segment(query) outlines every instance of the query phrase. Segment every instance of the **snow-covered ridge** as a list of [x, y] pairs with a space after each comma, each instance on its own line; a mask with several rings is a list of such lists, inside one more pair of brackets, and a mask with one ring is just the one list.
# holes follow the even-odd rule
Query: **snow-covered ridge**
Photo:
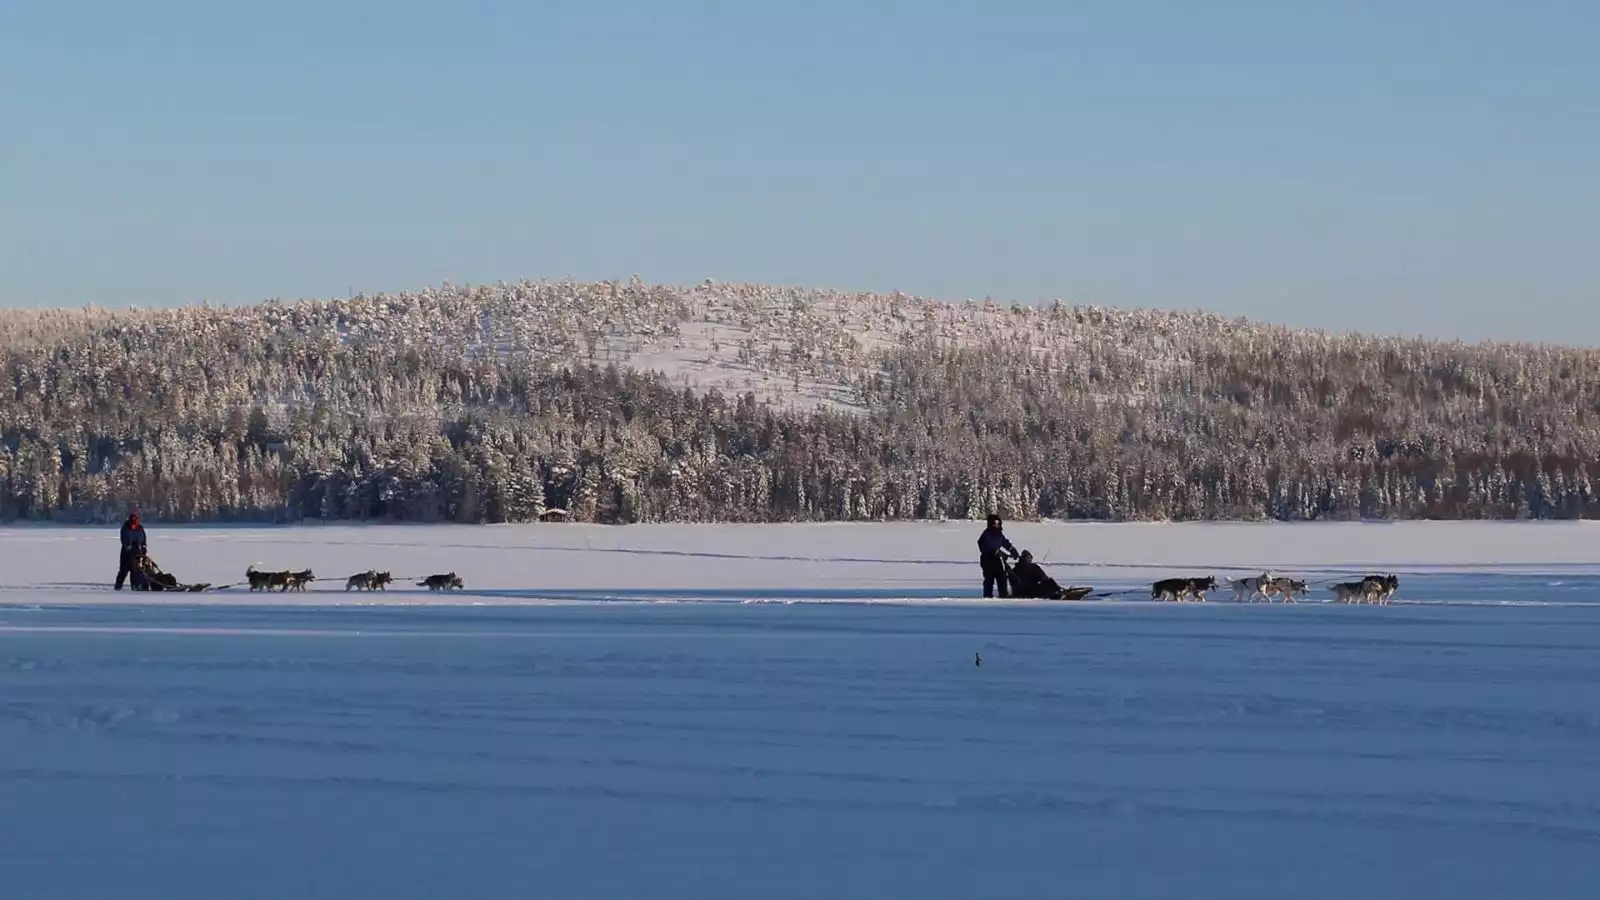
[[952, 303], [900, 293], [871, 293], [707, 281], [692, 287], [648, 285], [636, 279], [625, 282], [526, 281], [472, 286], [445, 285], [411, 292], [218, 308], [204, 305], [172, 309], [0, 311], [0, 338], [9, 348], [48, 347], [90, 328], [122, 343], [149, 343], [180, 335], [226, 337], [228, 341], [281, 344], [284, 352], [314, 354], [370, 345], [429, 348], [471, 360], [488, 354], [520, 360], [537, 369], [584, 362], [662, 372], [686, 386], [740, 394], [753, 391], [759, 399], [797, 408], [855, 409], [860, 405], [859, 384], [882, 370], [885, 354], [911, 345], [1028, 347], [1043, 367], [1072, 365], [1089, 372], [1113, 362], [1120, 378], [1103, 395], [1130, 404], [1142, 402], [1163, 380], [1169, 383], [1221, 343], [1246, 353], [1279, 354], [1293, 367], [1298, 353], [1409, 351], [1422, 341], [1284, 328], [1199, 312], [1170, 312], [1056, 304], [1041, 307], [978, 301]]

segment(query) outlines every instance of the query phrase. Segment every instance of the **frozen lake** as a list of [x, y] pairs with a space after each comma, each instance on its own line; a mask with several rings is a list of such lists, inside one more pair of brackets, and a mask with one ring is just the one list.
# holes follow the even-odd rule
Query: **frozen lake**
[[[0, 604], [185, 603], [365, 604], [370, 603], [551, 604], [611, 601], [981, 603], [975, 541], [982, 522], [732, 526], [318, 526], [287, 528], [150, 528], [150, 553], [162, 567], [185, 581], [230, 586], [217, 593], [167, 595], [109, 591], [117, 569], [115, 528], [0, 528], [0, 558], [17, 561], [0, 576]], [[1600, 603], [1600, 526], [1583, 523], [1440, 523], [1297, 525], [1251, 524], [1142, 525], [1013, 523], [1005, 529], [1019, 549], [1030, 549], [1061, 584], [1094, 585], [1098, 598], [1119, 602], [1148, 600], [1151, 580], [1174, 576], [1244, 577], [1267, 569], [1311, 582], [1314, 601], [1331, 598], [1325, 584], [1375, 571], [1399, 573], [1402, 581], [1395, 603]], [[264, 570], [313, 570], [317, 580], [306, 593], [252, 595], [242, 581], [249, 566]], [[395, 589], [378, 595], [344, 591], [346, 576], [369, 569], [388, 570], [396, 577]], [[467, 589], [449, 595], [429, 594], [414, 583], [425, 575], [458, 572]], [[1211, 599], [1231, 599], [1226, 589]]]
[[8, 895], [29, 898], [398, 897], [991, 898], [1064, 896], [1266, 898], [1597, 896], [1600, 837], [1600, 596], [1587, 526], [1114, 529], [1007, 528], [1077, 567], [1048, 566], [1059, 579], [1127, 587], [1192, 570], [1291, 564], [1310, 577], [1374, 568], [1402, 572], [1402, 591], [1392, 606], [971, 602], [970, 525], [741, 529], [153, 529], [152, 552], [170, 571], [219, 582], [251, 561], [274, 567], [308, 559], [340, 576], [372, 565], [460, 571], [470, 590], [444, 606], [415, 588], [361, 601], [328, 583], [302, 596], [113, 594], [115, 533], [44, 529], [0, 530], [11, 582], [0, 586], [0, 876]]

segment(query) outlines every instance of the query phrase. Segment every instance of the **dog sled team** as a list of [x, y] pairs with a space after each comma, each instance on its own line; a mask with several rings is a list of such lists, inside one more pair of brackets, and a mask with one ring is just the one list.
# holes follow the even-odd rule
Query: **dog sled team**
[[[1043, 571], [1028, 550], [1019, 551], [1004, 533], [1001, 517], [991, 513], [978, 540], [983, 596], [1025, 599], [1080, 600], [1092, 593], [1092, 587], [1063, 587]], [[184, 585], [169, 573], [162, 572], [149, 556], [147, 538], [136, 507], [122, 526], [119, 569], [114, 586], [119, 592], [128, 581], [134, 591], [200, 591], [212, 586], [208, 583]], [[1257, 576], [1226, 580], [1236, 602], [1272, 601], [1277, 596], [1290, 603], [1309, 594], [1308, 582], [1264, 572]], [[1360, 579], [1332, 584], [1334, 602], [1386, 604], [1399, 587], [1398, 575], [1373, 573]], [[1160, 579], [1151, 585], [1151, 600], [1204, 602], [1207, 594], [1219, 589], [1215, 576]], [[312, 569], [263, 571], [252, 565], [245, 572], [250, 591], [303, 591], [317, 579]], [[395, 581], [390, 571], [369, 570], [346, 577], [344, 590], [385, 591]], [[431, 591], [464, 590], [463, 580], [454, 572], [426, 576], [415, 584]]]
[[[313, 570], [308, 569], [297, 572], [283, 571], [259, 571], [252, 566], [246, 570], [246, 578], [251, 591], [290, 590], [303, 591], [307, 585], [316, 580]], [[389, 572], [369, 571], [349, 576], [346, 582], [345, 592], [355, 589], [368, 590], [386, 589], [394, 580]]]
[[[119, 569], [114, 584], [114, 590], [123, 590], [126, 583], [133, 591], [180, 591], [197, 592], [214, 587], [209, 583], [184, 584], [171, 574], [161, 570], [148, 554], [148, 540], [138, 509], [134, 508], [122, 525], [120, 531]], [[246, 581], [251, 591], [304, 591], [307, 586], [318, 580], [312, 570], [260, 571], [252, 565], [246, 571]], [[368, 570], [346, 578], [345, 590], [385, 590], [395, 580], [389, 571]], [[464, 590], [464, 582], [455, 572], [429, 575], [416, 584], [433, 591]]]
[[[1094, 591], [1089, 587], [1063, 588], [1043, 572], [1028, 550], [1018, 551], [1005, 535], [1001, 518], [991, 513], [978, 540], [984, 597], [993, 598], [997, 588], [1000, 598], [1039, 599], [1082, 599]], [[1294, 602], [1309, 595], [1310, 587], [1307, 581], [1263, 571], [1260, 575], [1226, 580], [1236, 602], [1275, 601]], [[1398, 576], [1391, 574], [1372, 574], [1356, 580], [1331, 584], [1335, 602], [1387, 604], [1400, 585]], [[1220, 589], [1214, 576], [1162, 579], [1151, 584], [1151, 600], [1180, 602], [1191, 601], [1204, 602], [1207, 594]]]
[[[1307, 581], [1264, 573], [1258, 576], [1226, 580], [1236, 602], [1255, 602], [1259, 599], [1271, 603], [1275, 597], [1281, 597], [1285, 603], [1310, 595]], [[1329, 586], [1334, 596], [1334, 602], [1387, 604], [1399, 586], [1398, 575], [1387, 573], [1367, 575], [1357, 580], [1335, 583]], [[1174, 601], [1204, 601], [1207, 593], [1219, 590], [1214, 576], [1196, 578], [1174, 578], [1159, 580], [1152, 585], [1150, 599]]]
[[[251, 591], [303, 591], [307, 585], [317, 580], [313, 571], [309, 569], [296, 572], [286, 571], [259, 571], [252, 566], [246, 570], [246, 577]], [[345, 593], [354, 590], [385, 590], [395, 581], [390, 571], [369, 570], [349, 576], [345, 581]], [[415, 584], [420, 587], [426, 587], [431, 591], [464, 590], [463, 580], [454, 572], [430, 575]]]

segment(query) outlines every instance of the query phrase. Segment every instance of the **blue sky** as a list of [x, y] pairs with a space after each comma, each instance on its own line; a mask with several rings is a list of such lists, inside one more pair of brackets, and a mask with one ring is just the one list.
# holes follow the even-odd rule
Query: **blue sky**
[[564, 275], [689, 283], [708, 277], [1030, 302], [1045, 299], [1214, 311], [1322, 328], [1600, 343], [1600, 3], [1454, 0], [1194, 2], [731, 2], [321, 3], [91, 2], [0, 3], [0, 304], [53, 306], [241, 302]]

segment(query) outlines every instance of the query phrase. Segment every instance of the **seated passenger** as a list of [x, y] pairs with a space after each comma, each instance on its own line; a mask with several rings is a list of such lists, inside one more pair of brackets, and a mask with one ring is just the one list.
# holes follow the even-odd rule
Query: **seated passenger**
[[1059, 599], [1065, 592], [1056, 581], [1048, 576], [1034, 560], [1030, 551], [1024, 550], [1011, 570], [1012, 592], [1014, 597], [1028, 599]]

